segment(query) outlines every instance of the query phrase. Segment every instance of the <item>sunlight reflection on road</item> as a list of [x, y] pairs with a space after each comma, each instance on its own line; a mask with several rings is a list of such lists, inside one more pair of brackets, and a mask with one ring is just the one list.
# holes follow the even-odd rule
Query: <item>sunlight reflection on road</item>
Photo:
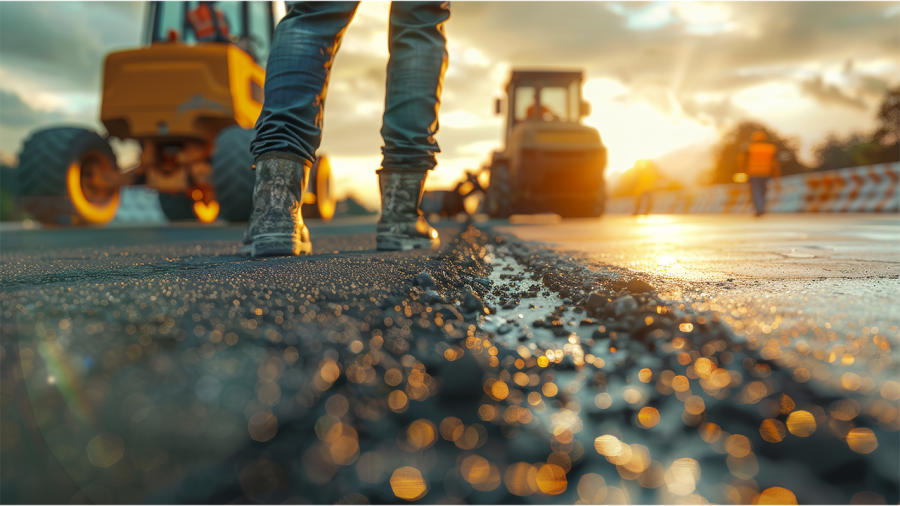
[[524, 240], [535, 240], [551, 244], [555, 250], [587, 253], [604, 263], [656, 275], [690, 281], [724, 281], [731, 278], [782, 278], [803, 279], [814, 276], [890, 274], [888, 261], [896, 256], [896, 221], [884, 216], [854, 215], [782, 215], [755, 217], [744, 215], [679, 215], [605, 216], [600, 219], [572, 219], [550, 224], [530, 223], [513, 226], [497, 225], [496, 232], [512, 235]]

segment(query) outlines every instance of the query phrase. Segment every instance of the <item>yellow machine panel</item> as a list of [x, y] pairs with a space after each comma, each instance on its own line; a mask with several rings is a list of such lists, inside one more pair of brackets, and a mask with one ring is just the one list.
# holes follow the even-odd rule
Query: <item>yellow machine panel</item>
[[235, 124], [245, 128], [252, 128], [262, 108], [265, 72], [248, 54], [230, 43], [214, 43], [191, 46], [168, 43], [155, 43], [145, 48], [115, 52], [108, 55], [104, 70], [104, 89], [101, 112], [101, 119], [110, 134], [122, 138], [144, 139], [164, 136], [168, 138], [181, 138], [211, 141], [222, 128]]

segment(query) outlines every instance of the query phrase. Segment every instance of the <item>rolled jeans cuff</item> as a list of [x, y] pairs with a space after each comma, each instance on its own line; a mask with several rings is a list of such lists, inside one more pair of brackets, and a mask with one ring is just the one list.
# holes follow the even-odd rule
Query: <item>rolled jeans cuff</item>
[[312, 161], [304, 159], [304, 158], [292, 153], [286, 152], [275, 151], [271, 151], [263, 154], [257, 157], [254, 162], [254, 165], [260, 161], [265, 159], [278, 158], [290, 160], [298, 163], [304, 166], [312, 166]]
[[381, 167], [376, 173], [389, 172], [427, 172], [434, 169], [437, 165], [437, 161], [434, 154], [426, 155], [418, 153], [384, 153]]

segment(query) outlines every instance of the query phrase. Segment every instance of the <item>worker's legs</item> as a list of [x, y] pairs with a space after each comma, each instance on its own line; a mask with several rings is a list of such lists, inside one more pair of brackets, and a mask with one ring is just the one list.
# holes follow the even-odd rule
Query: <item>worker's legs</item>
[[444, 73], [448, 63], [444, 24], [450, 15], [448, 2], [395, 2], [391, 5], [389, 36], [390, 57], [387, 68], [385, 109], [381, 133], [384, 140], [382, 169], [415, 172], [424, 172], [436, 166], [435, 154], [441, 152], [434, 136], [438, 130], [438, 113]]
[[314, 161], [321, 139], [324, 105], [332, 64], [344, 33], [358, 6], [358, 2], [296, 2], [276, 27], [266, 70], [264, 105], [256, 124], [256, 137], [251, 146], [254, 158], [280, 156], [302, 163]]
[[395, 250], [438, 246], [437, 233], [428, 225], [418, 208], [427, 172], [436, 166], [435, 154], [441, 151], [434, 137], [438, 130], [438, 112], [443, 79], [448, 60], [444, 24], [450, 16], [449, 2], [394, 2], [391, 7], [389, 37], [390, 59], [387, 68], [387, 84], [382, 133], [384, 142], [382, 168], [378, 171], [382, 202], [382, 216], [377, 226], [377, 245], [379, 249]]
[[765, 211], [766, 187], [768, 178], [762, 177], [750, 177], [749, 180], [752, 197], [757, 216], [762, 215]]
[[264, 104], [256, 125], [256, 137], [250, 147], [256, 163], [256, 179], [253, 192], [253, 206], [249, 223], [239, 253], [253, 256], [296, 255], [311, 252], [308, 229], [304, 225], [300, 211], [309, 171], [321, 140], [324, 104], [332, 63], [344, 32], [358, 6], [358, 2], [299, 2], [293, 6], [276, 28], [267, 67]]

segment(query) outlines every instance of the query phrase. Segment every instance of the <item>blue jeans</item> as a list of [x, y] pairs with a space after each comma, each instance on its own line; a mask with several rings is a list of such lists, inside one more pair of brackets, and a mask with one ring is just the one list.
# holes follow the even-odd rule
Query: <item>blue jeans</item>
[[[308, 164], [315, 160], [315, 153], [321, 143], [324, 105], [333, 61], [343, 36], [358, 6], [358, 2], [297, 2], [277, 25], [273, 38], [273, 47], [268, 59], [265, 86], [265, 101], [256, 125], [256, 137], [250, 147], [255, 160], [271, 157], [284, 157]], [[444, 73], [448, 62], [444, 24], [450, 16], [449, 2], [393, 2], [390, 10], [389, 39], [385, 109], [381, 133], [384, 141], [382, 169], [423, 173], [436, 166], [435, 154], [441, 152], [434, 136], [438, 130], [438, 113]]]
[[750, 177], [749, 182], [753, 201], [757, 214], [763, 214], [765, 211], [766, 193], [768, 177]]

